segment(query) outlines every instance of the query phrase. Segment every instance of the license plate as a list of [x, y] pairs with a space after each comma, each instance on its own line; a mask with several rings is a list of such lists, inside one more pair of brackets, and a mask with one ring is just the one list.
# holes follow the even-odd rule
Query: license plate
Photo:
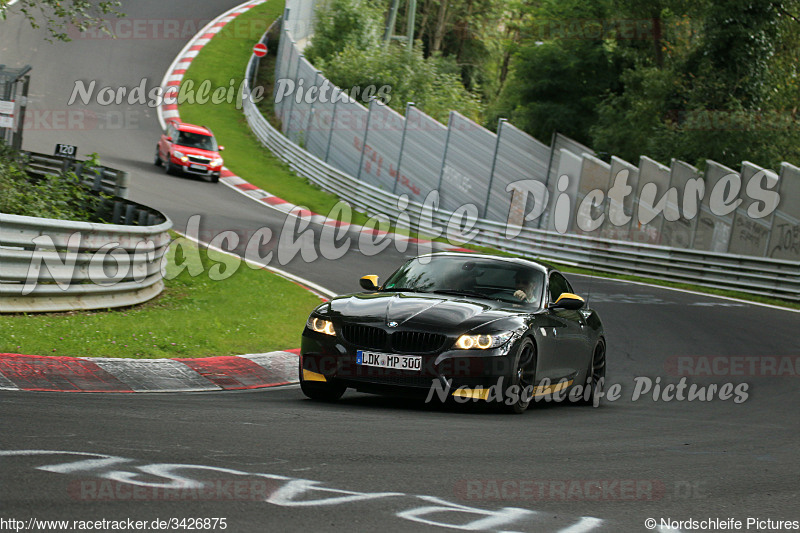
[[191, 169], [200, 170], [206, 170], [206, 167], [202, 165], [198, 164], [191, 164], [190, 167]]
[[422, 367], [422, 356], [412, 356], [382, 353], [358, 350], [356, 356], [356, 365], [405, 370], [420, 371]]

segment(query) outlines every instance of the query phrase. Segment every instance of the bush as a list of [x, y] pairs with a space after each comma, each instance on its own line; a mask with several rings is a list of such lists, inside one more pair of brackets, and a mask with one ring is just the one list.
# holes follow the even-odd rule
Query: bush
[[0, 213], [16, 215], [76, 221], [100, 222], [96, 214], [102, 198], [80, 183], [79, 178], [72, 172], [59, 176], [49, 175], [39, 179], [32, 179], [25, 170], [21, 155], [0, 141]]
[[482, 109], [479, 99], [464, 88], [458, 74], [450, 69], [444, 60], [437, 58], [424, 59], [420, 46], [416, 47], [410, 55], [404, 47], [396, 45], [360, 50], [348, 45], [345, 49], [329, 60], [318, 65], [332, 83], [348, 91], [357, 87], [362, 89], [373, 84], [379, 89], [385, 86], [390, 88], [388, 106], [403, 114], [407, 102], [414, 102], [417, 107], [438, 121], [447, 123], [449, 112], [454, 110], [476, 121], [480, 121]]
[[317, 20], [315, 24], [312, 42], [303, 52], [306, 58], [312, 63], [327, 60], [342, 52], [348, 45], [360, 50], [374, 49], [380, 46], [382, 34], [382, 9], [368, 1], [360, 0], [331, 0], [328, 4], [321, 7], [317, 10]]

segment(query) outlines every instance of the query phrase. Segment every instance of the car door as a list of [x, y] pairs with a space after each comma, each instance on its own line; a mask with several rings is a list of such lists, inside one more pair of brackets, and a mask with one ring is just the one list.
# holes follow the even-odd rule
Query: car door
[[[589, 350], [587, 341], [586, 324], [582, 314], [578, 310], [556, 309], [546, 309], [547, 318], [545, 330], [547, 344], [551, 351], [547, 356], [550, 361], [552, 372], [546, 373], [551, 379], [555, 379], [585, 370], [588, 364]], [[572, 293], [573, 289], [564, 276], [558, 272], [550, 272], [546, 294], [547, 305], [554, 303], [562, 293]]]
[[159, 143], [159, 148], [160, 156], [163, 161], [168, 161], [170, 152], [170, 145], [172, 141], [175, 137], [175, 127], [170, 123], [168, 123], [166, 131], [163, 135], [162, 133]]

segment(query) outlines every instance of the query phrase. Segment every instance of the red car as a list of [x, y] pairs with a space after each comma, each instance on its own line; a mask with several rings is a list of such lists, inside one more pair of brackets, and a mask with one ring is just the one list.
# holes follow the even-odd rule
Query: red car
[[167, 174], [183, 173], [210, 178], [211, 183], [219, 182], [223, 161], [219, 154], [225, 148], [218, 145], [212, 132], [206, 127], [172, 121], [167, 123], [166, 133], [162, 135], [156, 147], [155, 160], [155, 166], [163, 165]]

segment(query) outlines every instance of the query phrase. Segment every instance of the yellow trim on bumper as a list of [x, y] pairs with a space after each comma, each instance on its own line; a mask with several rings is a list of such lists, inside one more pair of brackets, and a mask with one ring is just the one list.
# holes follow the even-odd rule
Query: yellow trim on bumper
[[[492, 388], [476, 387], [474, 388], [459, 388], [452, 392], [452, 396], [455, 396], [472, 399], [487, 400], [491, 389]], [[538, 386], [534, 388], [533, 397], [540, 396], [556, 393], [563, 390], [570, 386], [574, 380], [566, 381], [547, 386]]]
[[304, 381], [309, 381], [328, 382], [324, 375], [305, 369], [303, 369], [303, 375], [302, 377]]
[[481, 387], [477, 387], [473, 389], [466, 388], [464, 389], [458, 389], [453, 392], [452, 395], [467, 398], [486, 400], [489, 394], [490, 389]]
[[557, 383], [553, 385], [545, 386], [538, 386], [534, 388], [534, 396], [540, 396], [544, 395], [551, 394], [558, 392], [570, 386], [573, 382], [573, 380], [569, 380], [571, 381]]

